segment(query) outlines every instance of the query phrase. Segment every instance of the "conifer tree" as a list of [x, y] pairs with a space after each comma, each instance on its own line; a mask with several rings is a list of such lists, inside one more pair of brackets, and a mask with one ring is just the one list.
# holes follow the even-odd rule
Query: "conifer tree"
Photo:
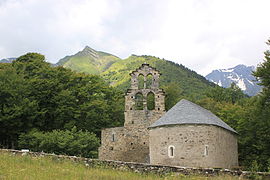
[[[257, 79], [258, 80], [260, 81], [260, 85], [264, 86], [263, 87], [263, 91], [262, 93], [264, 101], [262, 102], [266, 105], [270, 106], [270, 51], [269, 49], [264, 52], [265, 58], [263, 63], [259, 64], [256, 70], [253, 74]], [[270, 48], [270, 38], [266, 43]]]

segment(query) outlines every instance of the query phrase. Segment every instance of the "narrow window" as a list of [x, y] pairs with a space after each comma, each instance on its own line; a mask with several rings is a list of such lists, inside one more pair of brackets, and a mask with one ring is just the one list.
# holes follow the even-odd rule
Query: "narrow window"
[[154, 110], [155, 108], [155, 96], [153, 92], [149, 92], [147, 96], [147, 109], [150, 110]]
[[138, 89], [144, 89], [144, 77], [141, 73], [138, 77]]
[[152, 86], [153, 78], [152, 74], [148, 74], [146, 78], [146, 89], [150, 89]]
[[172, 156], [174, 156], [174, 152], [173, 147], [170, 147], [170, 156], [174, 157]]
[[135, 110], [143, 110], [143, 95], [141, 93], [137, 93], [135, 96]]
[[205, 145], [204, 154], [204, 156], [208, 156], [208, 145]]
[[169, 158], [173, 158], [175, 153], [175, 147], [171, 145], [171, 146], [168, 147], [168, 154]]
[[112, 142], [115, 142], [116, 140], [115, 133], [113, 133], [112, 136]]

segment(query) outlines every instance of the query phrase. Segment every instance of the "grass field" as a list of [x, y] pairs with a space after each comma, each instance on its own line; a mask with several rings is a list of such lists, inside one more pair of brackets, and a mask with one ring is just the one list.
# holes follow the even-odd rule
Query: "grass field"
[[188, 176], [172, 174], [169, 174], [165, 176], [160, 176], [152, 174], [142, 174], [126, 171], [115, 170], [106, 168], [91, 168], [87, 167], [83, 164], [73, 162], [70, 160], [58, 160], [57, 158], [49, 157], [34, 157], [28, 156], [14, 155], [10, 153], [0, 153], [0, 180], [4, 180], [8, 179], [15, 180], [53, 180], [57, 179], [70, 180], [87, 180], [85, 179], [94, 180], [155, 180], [176, 180], [180, 179], [187, 180], [233, 180], [239, 179], [238, 177], [228, 176], [210, 177]]

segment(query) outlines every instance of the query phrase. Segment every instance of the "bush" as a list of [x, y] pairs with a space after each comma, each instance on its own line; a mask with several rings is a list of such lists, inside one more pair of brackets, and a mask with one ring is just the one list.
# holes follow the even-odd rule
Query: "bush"
[[94, 133], [89, 132], [80, 130], [78, 132], [76, 127], [73, 127], [72, 130], [54, 130], [50, 132], [42, 132], [35, 129], [26, 134], [21, 134], [19, 137], [19, 148], [29, 149], [32, 151], [36, 151], [40, 152], [43, 151], [49, 153], [72, 155], [86, 157], [97, 158], [97, 152], [99, 145], [99, 140]]

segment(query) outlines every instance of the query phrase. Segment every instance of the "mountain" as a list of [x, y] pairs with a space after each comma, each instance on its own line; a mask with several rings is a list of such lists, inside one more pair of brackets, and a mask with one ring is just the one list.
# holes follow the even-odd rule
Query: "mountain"
[[97, 51], [93, 49], [88, 46], [87, 46], [81, 51], [80, 51], [74, 55], [64, 57], [64, 58], [59, 60], [56, 64], [56, 66], [61, 66], [72, 69], [73, 70], [78, 72], [82, 72], [92, 74], [99, 74], [107, 69], [114, 63], [120, 60], [118, 57], [111, 54], [99, 51]]
[[59, 61], [57, 64], [71, 69], [75, 71], [101, 75], [105, 80], [113, 86], [124, 91], [129, 88], [130, 82], [130, 78], [129, 73], [139, 67], [145, 62], [158, 69], [162, 74], [160, 81], [160, 86], [165, 89], [169, 87], [174, 87], [171, 89], [176, 90], [184, 96], [189, 97], [196, 99], [203, 96], [204, 92], [210, 88], [216, 86], [215, 84], [207, 80], [202, 76], [180, 64], [175, 63], [167, 60], [152, 56], [142, 56], [132, 55], [125, 59], [121, 59], [114, 55], [107, 53], [95, 50], [87, 46], [81, 51], [71, 56], [67, 56]]
[[255, 66], [236, 65], [235, 67], [226, 69], [213, 70], [212, 72], [205, 76], [209, 81], [214, 82], [214, 83], [226, 88], [230, 86], [233, 82], [246, 94], [250, 96], [253, 96], [257, 94], [261, 91], [261, 86], [258, 85], [256, 80], [252, 73], [255, 69]]
[[17, 58], [4, 58], [6, 59], [2, 59], [1, 58], [0, 63], [13, 63], [11, 62]]

